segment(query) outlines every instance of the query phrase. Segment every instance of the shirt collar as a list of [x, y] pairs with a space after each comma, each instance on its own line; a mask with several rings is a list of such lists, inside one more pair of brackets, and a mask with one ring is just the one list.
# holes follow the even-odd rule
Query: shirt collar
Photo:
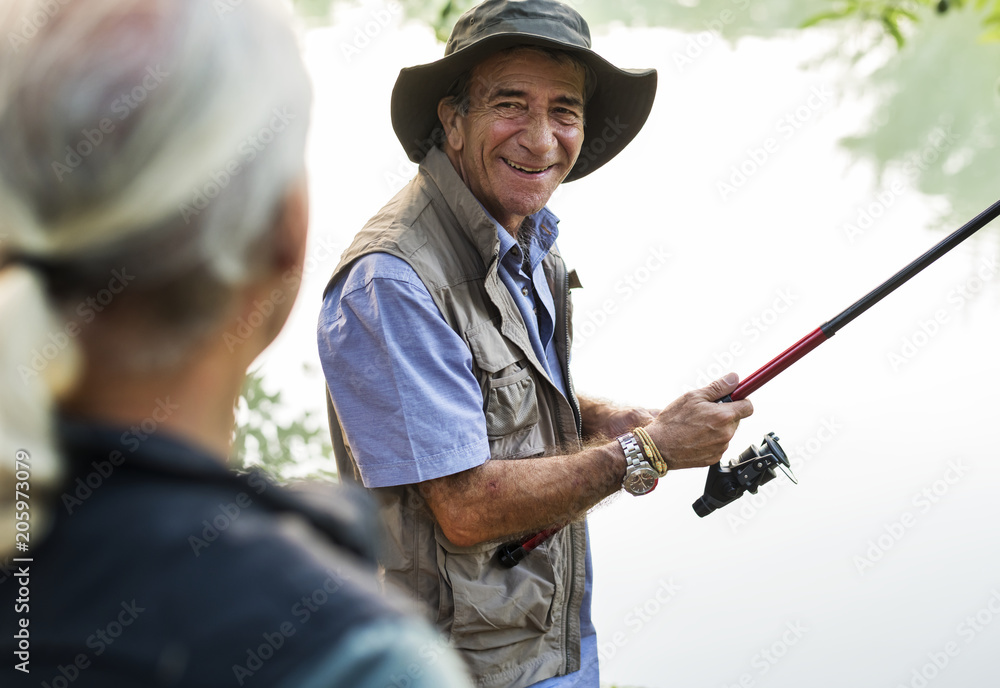
[[[558, 217], [544, 206], [539, 212], [525, 218], [523, 228], [531, 231], [530, 255], [532, 272], [550, 251], [558, 236]], [[516, 247], [521, 251], [517, 241], [496, 221], [484, 206], [483, 211], [495, 226], [499, 245], [499, 259], [502, 264], [509, 251]], [[522, 258], [519, 254], [515, 262], [519, 263]]]
[[[434, 147], [427, 154], [421, 165], [435, 183], [459, 222], [481, 253], [485, 264], [489, 265], [491, 253], [502, 261], [506, 254], [517, 242], [490, 214], [475, 197], [455, 170], [449, 158], [441, 149]], [[524, 220], [534, 222], [538, 230], [534, 234], [531, 246], [531, 266], [533, 270], [552, 249], [558, 235], [558, 218], [546, 207]], [[491, 232], [484, 231], [491, 223], [495, 230]], [[499, 239], [499, 254], [497, 251]]]
[[490, 265], [491, 261], [497, 257], [497, 235], [493, 228], [495, 224], [460, 177], [448, 157], [441, 149], [434, 147], [427, 154], [419, 167], [437, 188], [449, 210], [453, 213], [459, 226], [477, 249], [485, 265]]

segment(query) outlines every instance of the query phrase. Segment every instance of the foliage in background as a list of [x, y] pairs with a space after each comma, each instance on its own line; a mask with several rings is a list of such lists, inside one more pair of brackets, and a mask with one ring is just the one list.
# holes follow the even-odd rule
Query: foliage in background
[[811, 17], [802, 24], [803, 28], [828, 21], [854, 18], [866, 23], [875, 23], [881, 26], [884, 31], [895, 40], [897, 46], [901, 48], [906, 42], [905, 33], [922, 19], [929, 9], [940, 15], [971, 5], [979, 12], [989, 10], [982, 20], [985, 27], [981, 40], [988, 41], [1000, 41], [1000, 0], [973, 0], [969, 2], [962, 0], [838, 0], [834, 9], [825, 11]]
[[316, 419], [310, 411], [298, 418], [286, 419], [281, 416], [287, 412], [287, 406], [282, 400], [281, 392], [270, 393], [264, 388], [263, 377], [255, 370], [247, 375], [237, 406], [237, 418], [230, 464], [234, 468], [260, 467], [281, 483], [299, 479], [337, 481], [326, 419]]
[[[903, 177], [908, 187], [945, 201], [939, 222], [949, 230], [972, 217], [995, 200], [995, 153], [1000, 137], [1000, 0], [704, 0], [682, 3], [659, 0], [563, 0], [581, 10], [596, 35], [614, 25], [669, 27], [693, 36], [711, 33], [734, 45], [744, 37], [783, 38], [805, 30], [832, 33], [839, 39], [823, 59], [844, 65], [843, 76], [831, 86], [839, 93], [851, 93], [870, 104], [871, 115], [855, 134], [840, 141], [854, 160], [872, 164], [878, 176], [877, 183], [887, 188], [889, 178]], [[268, 395], [253, 375], [241, 400], [241, 420], [234, 451], [239, 466], [244, 461], [261, 465], [281, 479], [302, 475], [300, 464], [322, 466], [308, 475], [330, 479], [334, 471], [325, 419], [305, 419], [283, 424], [279, 416], [281, 394]], [[443, 43], [459, 15], [479, 0], [384, 0], [399, 3], [406, 18], [431, 27]], [[331, 22], [338, 6], [357, 6], [360, 0], [294, 0], [298, 12], [313, 26]], [[662, 46], [668, 54], [684, 48], [682, 43]], [[747, 103], [748, 107], [769, 107], [766, 103]]]
[[[948, 12], [935, 19], [926, 17], [907, 34], [905, 44], [871, 70], [850, 70], [839, 89], [869, 98], [873, 108], [866, 124], [840, 143], [854, 159], [872, 163], [884, 188], [891, 179], [902, 179], [906, 185], [943, 202], [938, 224], [949, 231], [976, 215], [996, 199], [996, 150], [1000, 137], [1000, 40], [983, 41], [983, 12], [968, 8], [960, 12]], [[936, 10], [924, 8], [925, 16]]]

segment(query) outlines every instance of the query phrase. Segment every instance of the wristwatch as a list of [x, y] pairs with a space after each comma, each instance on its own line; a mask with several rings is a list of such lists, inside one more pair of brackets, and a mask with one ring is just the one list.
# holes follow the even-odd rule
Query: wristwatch
[[617, 438], [624, 452], [628, 464], [622, 484], [623, 489], [635, 496], [648, 494], [655, 488], [658, 482], [658, 473], [650, 464], [633, 434], [629, 432], [622, 435]]

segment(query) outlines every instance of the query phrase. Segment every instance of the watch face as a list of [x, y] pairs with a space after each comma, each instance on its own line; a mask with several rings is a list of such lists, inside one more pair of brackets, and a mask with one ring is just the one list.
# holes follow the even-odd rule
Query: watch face
[[656, 471], [649, 467], [641, 467], [627, 474], [625, 482], [625, 489], [633, 495], [643, 495], [649, 493], [656, 487], [658, 480], [658, 475]]

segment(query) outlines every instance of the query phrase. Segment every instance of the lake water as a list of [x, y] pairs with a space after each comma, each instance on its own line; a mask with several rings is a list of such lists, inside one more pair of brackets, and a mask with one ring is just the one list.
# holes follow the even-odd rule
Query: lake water
[[[993, 684], [1000, 629], [1000, 452], [997, 447], [1000, 317], [1000, 227], [993, 227], [954, 251], [751, 397], [757, 413], [741, 425], [730, 454], [777, 432], [801, 484], [776, 479], [761, 492], [700, 520], [689, 507], [703, 488], [704, 470], [669, 474], [652, 495], [638, 500], [624, 495], [597, 509], [591, 520], [596, 573], [595, 618], [601, 636], [603, 680], [609, 684], [661, 687], [973, 686]], [[656, 66], [661, 73], [658, 100], [647, 126], [629, 149], [601, 171], [560, 189], [550, 205], [561, 218], [560, 247], [586, 287], [576, 293], [575, 385], [582, 392], [638, 405], [659, 406], [730, 369], [745, 376], [874, 287], [944, 236], [934, 223], [946, 201], [914, 191], [913, 169], [879, 180], [872, 166], [851, 158], [837, 142], [861, 128], [874, 111], [868, 96], [843, 90], [846, 63], [813, 61], [842, 39], [828, 31], [730, 44], [705, 33], [703, 51], [681, 68], [675, 55], [690, 45], [691, 35], [660, 28], [613, 28], [596, 33], [594, 47], [621, 66]], [[377, 4], [342, 12], [335, 26], [311, 31], [306, 42], [317, 95], [310, 154], [313, 200], [312, 235], [303, 290], [289, 326], [261, 361], [269, 387], [282, 389], [295, 410], [323, 411], [322, 381], [316, 372], [315, 323], [324, 284], [351, 236], [414, 172], [392, 134], [389, 115], [390, 90], [400, 67], [435, 60], [443, 51], [427, 28], [404, 24], [398, 16], [369, 34]], [[946, 118], [916, 146], [935, 159], [970, 143]], [[942, 106], [929, 87], [926, 108]]]

